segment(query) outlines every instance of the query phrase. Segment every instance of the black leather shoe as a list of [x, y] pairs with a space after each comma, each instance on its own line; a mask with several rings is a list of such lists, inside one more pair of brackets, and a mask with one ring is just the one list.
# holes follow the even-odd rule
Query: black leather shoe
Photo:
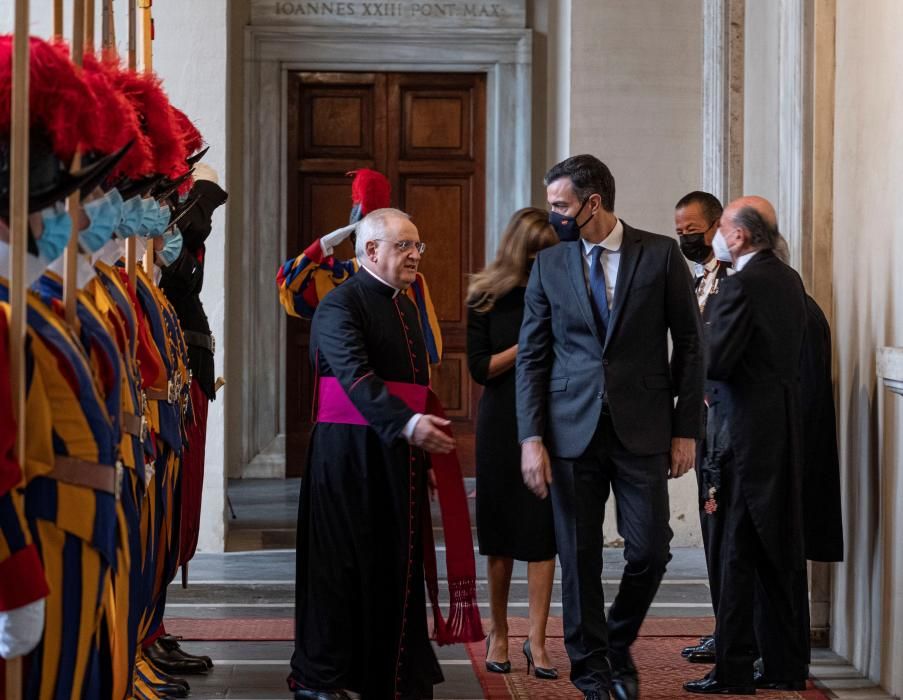
[[187, 698], [190, 692], [182, 685], [167, 683], [160, 683], [158, 684], [150, 684], [149, 686], [158, 697]]
[[293, 692], [295, 700], [351, 700], [350, 696], [343, 690], [317, 690], [297, 687]]
[[612, 671], [612, 678], [611, 697], [617, 700], [635, 700], [639, 697], [638, 686], [638, 673], [631, 656], [629, 650], [613, 649], [609, 651], [609, 661]]
[[199, 658], [186, 657], [177, 650], [167, 650], [157, 639], [155, 643], [145, 648], [144, 653], [148, 660], [158, 669], [168, 674], [177, 676], [186, 675], [207, 674], [209, 669], [205, 662]]
[[688, 658], [692, 653], [701, 650], [708, 642], [714, 643], [714, 638], [711, 636], [705, 636], [700, 638], [697, 644], [685, 647], [682, 649], [681, 654], [684, 658]]
[[684, 683], [683, 687], [685, 691], [700, 694], [719, 694], [742, 695], [752, 695], [756, 694], [756, 690], [755, 686], [732, 686], [723, 684], [713, 678], [708, 677], [701, 679]]
[[182, 649], [177, 638], [171, 635], [163, 635], [157, 639], [154, 645], [159, 649], [168, 654], [174, 659], [189, 661], [199, 664], [204, 664], [208, 670], [213, 668], [213, 663], [210, 657], [205, 655], [198, 656], [190, 654]]
[[754, 683], [756, 688], [765, 690], [788, 691], [802, 691], [806, 689], [806, 680], [782, 681], [772, 681], [768, 679], [761, 672], [755, 671], [753, 677]]
[[714, 638], [709, 638], [699, 645], [686, 656], [687, 660], [692, 663], [700, 663], [711, 664], [715, 663], [715, 658], [716, 646]]

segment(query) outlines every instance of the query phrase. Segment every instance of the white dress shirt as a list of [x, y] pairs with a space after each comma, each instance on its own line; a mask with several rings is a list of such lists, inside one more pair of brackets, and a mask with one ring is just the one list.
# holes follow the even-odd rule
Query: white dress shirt
[[606, 293], [609, 309], [613, 306], [614, 292], [619, 269], [624, 230], [621, 220], [617, 219], [614, 227], [607, 237], [599, 244], [595, 244], [582, 239], [585, 280], [588, 288], [592, 255], [592, 250], [598, 245], [603, 249], [600, 259], [605, 274], [606, 286]]
[[[419, 413], [415, 413], [406, 424], [401, 432], [406, 441], [412, 443], [413, 435], [416, 426], [423, 414]], [[393, 299], [397, 297], [401, 290], [388, 283], [368, 267], [359, 263], [359, 268], [364, 270], [384, 285], [394, 290]]]
[[741, 256], [735, 261], [734, 266], [734, 270], [739, 273], [748, 262], [760, 251], [756, 250]]

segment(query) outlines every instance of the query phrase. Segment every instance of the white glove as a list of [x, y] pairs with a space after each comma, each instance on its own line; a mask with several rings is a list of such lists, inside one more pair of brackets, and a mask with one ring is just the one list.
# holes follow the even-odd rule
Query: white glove
[[218, 185], [218, 175], [214, 168], [205, 163], [199, 163], [194, 166], [194, 171], [192, 174], [193, 181], [198, 181], [203, 180], [212, 182]]
[[18, 608], [0, 613], [0, 657], [10, 659], [25, 655], [32, 651], [40, 641], [43, 633], [45, 612], [45, 600], [41, 599]]
[[320, 238], [320, 243], [324, 256], [332, 256], [335, 247], [350, 236], [354, 232], [357, 223], [347, 225], [332, 232]]

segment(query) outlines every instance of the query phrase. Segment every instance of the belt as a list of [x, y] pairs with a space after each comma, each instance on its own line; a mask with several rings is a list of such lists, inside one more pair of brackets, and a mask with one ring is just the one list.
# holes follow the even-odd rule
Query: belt
[[182, 331], [186, 344], [208, 349], [211, 353], [215, 353], [215, 339], [213, 335], [194, 331]]
[[179, 399], [181, 391], [184, 386], [180, 375], [176, 374], [174, 380], [168, 380], [166, 390], [145, 389], [145, 393], [148, 399], [159, 401], [163, 401], [171, 404], [176, 403]]
[[142, 442], [146, 439], [147, 431], [147, 423], [145, 417], [128, 413], [123, 413], [122, 416], [121, 426], [123, 431], [131, 435], [139, 438]]
[[117, 461], [116, 465], [104, 465], [66, 456], [56, 456], [52, 471], [46, 475], [47, 477], [73, 485], [85, 487], [111, 494], [118, 499], [121, 491], [123, 467], [121, 462]]

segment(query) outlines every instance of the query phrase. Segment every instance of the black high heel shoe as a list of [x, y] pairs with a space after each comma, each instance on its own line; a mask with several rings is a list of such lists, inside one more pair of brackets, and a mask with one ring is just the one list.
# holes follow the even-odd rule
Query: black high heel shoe
[[[487, 671], [494, 673], [506, 674], [511, 672], [511, 665], [510, 660], [503, 662], [489, 661], [487, 657], [485, 664]], [[486, 652], [488, 658], [491, 638], [493, 633], [490, 633], [486, 639]]]
[[536, 666], [534, 662], [529, 639], [524, 641], [523, 652], [527, 662], [527, 673], [530, 674], [532, 666], [537, 679], [556, 680], [559, 676], [556, 668], [544, 668]]

